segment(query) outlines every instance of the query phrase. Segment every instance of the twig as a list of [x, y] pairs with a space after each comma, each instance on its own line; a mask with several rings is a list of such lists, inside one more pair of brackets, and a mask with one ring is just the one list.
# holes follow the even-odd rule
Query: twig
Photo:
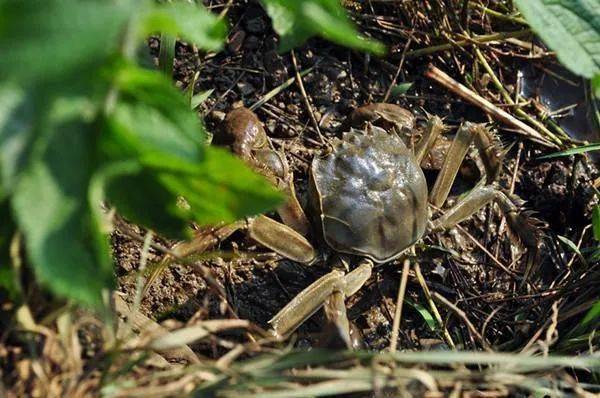
[[517, 38], [529, 35], [532, 32], [528, 29], [511, 32], [502, 32], [488, 35], [474, 36], [473, 38], [460, 40], [456, 41], [414, 50], [406, 53], [406, 58], [413, 58], [425, 55], [432, 54], [436, 52], [449, 50], [458, 47], [462, 47], [470, 45], [479, 45], [494, 41], [501, 41], [510, 38]]
[[465, 312], [452, 303], [440, 294], [436, 292], [433, 292], [433, 297], [434, 297], [445, 305], [458, 315], [466, 324], [469, 329], [480, 341], [484, 347], [484, 348], [489, 349], [489, 345], [483, 337], [477, 330], [470, 320], [468, 318]]
[[400, 61], [394, 77], [384, 97], [382, 102], [386, 103], [388, 100], [395, 85], [405, 60], [407, 51], [410, 47], [412, 39], [413, 38], [409, 38], [407, 41], [406, 45], [404, 47]]
[[[518, 105], [513, 100], [508, 92], [504, 87], [481, 52], [479, 49], [475, 49], [476, 56], [486, 71], [490, 76], [494, 84], [499, 91], [506, 102], [510, 105]], [[540, 130], [557, 144], [561, 144], [561, 141], [542, 123], [531, 116], [517, 106], [515, 113], [520, 117], [526, 120]]]
[[406, 258], [403, 265], [402, 276], [400, 282], [395, 311], [391, 336], [390, 352], [395, 352], [397, 348], [397, 342], [399, 333], [399, 329], [402, 312], [403, 303], [405, 294], [408, 277], [409, 270], [410, 266], [410, 260]]
[[[255, 103], [248, 108], [253, 111], [254, 111], [262, 106], [275, 96], [280, 93], [291, 85], [297, 77], [291, 77], [283, 83], [273, 89], [267, 93], [262, 97]], [[300, 76], [304, 76], [313, 70], [314, 66], [300, 72]]]
[[515, 128], [517, 132], [542, 145], [556, 149], [560, 148], [556, 144], [551, 142], [534, 129], [506, 112], [471, 90], [459, 83], [437, 67], [430, 65], [428, 69], [425, 73], [425, 76], [437, 82], [462, 98], [471, 103], [479, 107], [487, 113], [506, 124]]
[[295, 54], [295, 53], [292, 49], [291, 54], [292, 62], [294, 67], [295, 73], [296, 81], [301, 93], [306, 107], [309, 114], [314, 127], [322, 144], [324, 144], [325, 140], [320, 130], [319, 124], [315, 116], [313, 111], [302, 81], [302, 77], [300, 74]]
[[447, 344], [454, 350], [456, 350], [456, 346], [453, 341], [451, 336], [444, 324], [441, 316], [432, 298], [432, 295], [421, 272], [420, 267], [417, 262], [414, 266], [415, 273], [418, 281], [425, 295], [431, 310], [442, 331]]

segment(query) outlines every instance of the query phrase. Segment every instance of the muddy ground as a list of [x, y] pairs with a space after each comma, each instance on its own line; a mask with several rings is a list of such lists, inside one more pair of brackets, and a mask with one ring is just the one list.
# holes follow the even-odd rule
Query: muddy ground
[[[458, 229], [428, 236], [418, 245], [414, 261], [419, 264], [429, 287], [460, 307], [483, 337], [483, 341], [470, 331], [462, 317], [438, 303], [445, 324], [459, 347], [475, 349], [488, 345], [507, 350], [522, 348], [546, 320], [555, 300], [579, 287], [564, 287], [572, 255], [557, 240], [559, 234], [587, 248], [593, 244], [591, 232], [586, 230], [594, 200], [593, 184], [598, 175], [595, 165], [582, 157], [539, 160], [540, 156], [553, 151], [533, 143], [489, 118], [482, 112], [422, 76], [430, 62], [464, 83], [466, 74], [486, 77], [475, 69], [471, 49], [441, 52], [405, 59], [398, 71], [407, 37], [412, 37], [411, 49], [431, 45], [425, 34], [437, 20], [421, 21], [415, 12], [377, 3], [358, 11], [361, 30], [385, 42], [392, 51], [384, 58], [371, 57], [316, 38], [295, 50], [298, 71], [314, 68], [302, 79], [320, 131], [327, 140], [340, 135], [340, 126], [355, 107], [386, 100], [410, 109], [422, 126], [429, 113], [441, 116], [449, 127], [448, 138], [462, 121], [488, 122], [509, 149], [501, 177], [502, 186], [515, 192], [546, 226], [544, 243], [531, 276], [524, 287], [514, 276], [525, 273], [527, 253], [511, 241], [498, 208], [488, 206]], [[174, 79], [182, 89], [189, 87], [196, 72], [200, 73], [193, 91], [215, 90], [199, 110], [210, 131], [215, 131], [224, 113], [241, 104], [248, 108], [296, 73], [291, 54], [277, 54], [277, 38], [266, 15], [257, 4], [235, 1], [227, 13], [231, 28], [225, 52], [204, 55], [185, 43], [177, 43]], [[251, 241], [241, 232], [231, 236], [207, 254], [200, 264], [208, 267], [227, 293], [227, 301], [237, 315], [267, 329], [267, 321], [297, 293], [329, 270], [323, 263], [308, 267], [281, 258]], [[294, 83], [256, 110], [267, 131], [273, 147], [284, 152], [293, 172], [300, 199], [304, 203], [308, 164], [323, 148], [299, 87]], [[198, 267], [173, 263], [149, 289], [142, 302], [142, 312], [158, 321], [173, 319], [180, 321], [229, 317], [222, 300], [211, 291]], [[365, 287], [347, 302], [349, 316], [361, 332], [366, 348], [378, 350], [388, 347], [402, 263], [399, 259], [379, 267]], [[508, 88], [517, 86], [517, 71], [525, 65], [536, 70], [556, 62], [552, 56], [528, 57], [529, 51], [509, 43], [494, 43], [489, 53], [492, 65]], [[134, 280], [139, 264], [142, 244], [117, 231], [112, 238], [121, 290], [131, 302], [135, 288]], [[398, 349], [444, 347], [439, 333], [431, 330], [415, 306], [405, 305]], [[300, 328], [297, 346], [318, 345], [323, 318], [319, 312]], [[507, 22], [482, 20], [471, 20], [468, 25], [477, 35], [516, 27]], [[421, 307], [429, 308], [422, 289], [411, 270], [406, 298]], [[472, 87], [492, 100], [499, 97], [484, 78], [473, 81]], [[465, 173], [452, 194], [456, 195], [473, 186], [473, 177]], [[400, 95], [386, 95], [393, 84], [413, 83], [407, 92]], [[151, 248], [150, 265], [161, 260], [162, 254]], [[150, 40], [151, 53], [157, 57], [159, 42]], [[428, 178], [433, 181], [437, 170], [428, 170]], [[211, 2], [215, 12], [222, 9], [219, 2]], [[216, 355], [205, 348], [200, 348], [204, 355]]]

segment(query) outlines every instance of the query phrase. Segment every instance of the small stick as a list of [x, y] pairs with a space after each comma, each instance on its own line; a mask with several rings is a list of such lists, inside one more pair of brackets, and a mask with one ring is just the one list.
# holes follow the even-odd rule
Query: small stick
[[320, 130], [318, 121], [317, 121], [315, 116], [313, 110], [304, 87], [297, 63], [295, 53], [292, 49], [291, 53], [292, 61], [294, 67], [296, 80], [302, 95], [305, 105], [310, 116], [312, 122], [320, 140], [323, 145], [325, 140]]
[[403, 303], [405, 294], [409, 271], [410, 263], [409, 259], [405, 259], [403, 266], [402, 275], [400, 282], [395, 311], [391, 336], [390, 352], [395, 352], [397, 348], [397, 342], [399, 333], [399, 329], [402, 312]]
[[487, 100], [458, 82], [441, 70], [430, 64], [429, 69], [425, 72], [425, 76], [437, 82], [462, 98], [471, 103], [479, 107], [487, 113], [506, 124], [517, 129], [517, 132], [542, 145], [556, 149], [560, 148], [555, 144], [550, 142], [534, 129], [493, 104]]
[[434, 291], [433, 296], [434, 297], [445, 305], [458, 315], [467, 325], [469, 329], [480, 341], [484, 347], [484, 348], [489, 349], [489, 345], [482, 335], [480, 334], [472, 323], [467, 316], [466, 313], [440, 294]]
[[511, 32], [503, 32], [486, 35], [475, 36], [470, 38], [423, 48], [410, 51], [406, 53], [406, 58], [413, 58], [425, 55], [436, 53], [436, 52], [450, 50], [457, 47], [461, 47], [473, 45], [481, 45], [489, 42], [498, 41], [502, 41], [511, 38], [520, 38], [531, 34], [531, 30], [527, 29]]
[[440, 327], [443, 331], [443, 335], [448, 345], [454, 350], [456, 350], [456, 347], [454, 343], [450, 334], [444, 324], [440, 314], [432, 298], [432, 295], [421, 272], [419, 264], [415, 264], [414, 268], [417, 279], [420, 284], [423, 291], [433, 314]]
[[412, 38], [409, 38], [403, 50], [400, 62], [397, 69], [394, 77], [384, 97], [382, 102], [386, 103], [388, 100], [391, 94], [392, 90], [395, 85], [405, 60], [407, 51], [410, 47]]

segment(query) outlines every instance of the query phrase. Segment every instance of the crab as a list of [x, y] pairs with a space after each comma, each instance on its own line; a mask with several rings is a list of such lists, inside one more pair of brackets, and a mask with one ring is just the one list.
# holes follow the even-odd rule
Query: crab
[[[439, 117], [430, 118], [419, 142], [407, 144], [400, 136], [415, 132], [415, 119], [409, 111], [393, 104], [371, 104], [357, 109], [350, 118], [351, 127], [341, 137], [333, 140], [331, 149], [321, 156], [315, 156], [309, 169], [307, 218], [294, 193], [293, 180], [289, 177], [284, 159], [268, 147], [266, 135], [257, 117], [245, 108], [234, 110], [226, 117], [221, 141], [288, 193], [289, 201], [278, 210], [283, 223], [263, 215], [247, 219], [245, 226], [252, 239], [288, 259], [305, 264], [314, 264], [322, 257], [306, 235], [311, 225], [314, 232], [312, 242], [322, 241], [343, 260], [344, 267], [336, 267], [301, 291], [269, 321], [274, 335], [281, 339], [290, 335], [308, 318], [325, 305], [326, 317], [334, 322], [347, 346], [353, 346], [344, 300], [358, 291], [370, 277], [376, 265], [391, 262], [411, 250], [415, 244], [431, 233], [450, 229], [494, 200], [503, 212], [509, 225], [527, 246], [536, 247], [537, 231], [526, 215], [521, 213], [518, 204], [495, 183], [500, 170], [503, 154], [490, 131], [482, 124], [465, 123], [460, 126], [448, 150], [434, 187], [429, 191], [420, 165], [445, 127]], [[440, 215], [433, 217], [445, 203], [462, 161], [473, 142], [480, 153], [485, 177], [469, 193]]]

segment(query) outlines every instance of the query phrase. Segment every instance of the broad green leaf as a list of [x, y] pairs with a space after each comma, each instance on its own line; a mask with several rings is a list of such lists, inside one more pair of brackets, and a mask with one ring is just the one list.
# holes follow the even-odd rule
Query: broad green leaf
[[33, 122], [35, 118], [35, 101], [26, 91], [10, 83], [6, 83], [0, 86], [0, 200], [11, 191], [19, 175], [27, 161], [28, 155], [34, 135]]
[[107, 129], [100, 138], [104, 154], [110, 161], [135, 158], [144, 163], [173, 165], [180, 162], [194, 163], [202, 159], [204, 132], [203, 127], [196, 115], [191, 111], [185, 97], [172, 85], [170, 81], [158, 72], [132, 67], [124, 67], [117, 74], [115, 82], [120, 91], [120, 98], [106, 120]]
[[592, 220], [593, 232], [594, 236], [597, 241], [600, 241], [600, 205], [595, 205], [592, 211]]
[[600, 150], [600, 143], [591, 143], [593, 144], [584, 145], [579, 147], [573, 148], [543, 156], [542, 156], [537, 159], [546, 159], [573, 155], [585, 153], [587, 152]]
[[130, 221], [150, 228], [165, 236], [172, 238], [187, 238], [190, 231], [188, 222], [191, 218], [186, 210], [178, 205], [178, 198], [177, 193], [171, 191], [161, 184], [156, 173], [149, 170], [144, 170], [140, 164], [136, 171], [112, 176], [104, 181], [106, 200], [118, 209], [119, 213]]
[[549, 47], [556, 52], [559, 60], [574, 73], [589, 79], [600, 72], [600, 5], [598, 0], [515, 0], [516, 5], [532, 28]]
[[[105, 121], [105, 130], [100, 138], [105, 165], [110, 168], [113, 162], [136, 162], [140, 167], [120, 174], [113, 173], [102, 183], [106, 188], [106, 198], [125, 216], [131, 220], [172, 237], [181, 237], [187, 231], [186, 222], [191, 220], [204, 224], [232, 221], [268, 210], [280, 202], [281, 196], [265, 179], [253, 172], [240, 160], [223, 150], [203, 147], [203, 127], [182, 94], [158, 72], [126, 67], [119, 71], [115, 80], [120, 91], [120, 98]], [[190, 208], [184, 208], [180, 206], [179, 196], [186, 198]]]
[[208, 146], [205, 150], [205, 157], [196, 173], [159, 173], [158, 177], [162, 184], [170, 190], [183, 196], [190, 206], [189, 213], [193, 220], [201, 224], [210, 224], [238, 220], [245, 216], [254, 215], [264, 212], [275, 207], [283, 201], [283, 195], [273, 188], [267, 180], [254, 172], [239, 159], [223, 149]]
[[[2, 53], [0, 60], [0, 75], [14, 78], [31, 83], [38, 81], [48, 81], [60, 78], [64, 87], [70, 85], [82, 75], [101, 64], [118, 49], [119, 42], [118, 38], [132, 9], [132, 1], [69, 0], [23, 1], [15, 0], [0, 0], [0, 46]], [[58, 84], [57, 88], [64, 89]]]
[[216, 51], [222, 48], [225, 39], [227, 34], [227, 28], [223, 20], [218, 18], [200, 5], [181, 2], [169, 2], [169, 3], [158, 5], [151, 9], [142, 17], [140, 35], [144, 38], [151, 34], [159, 32], [181, 38], [191, 42], [202, 49]]
[[385, 46], [379, 42], [365, 37], [359, 34], [338, 0], [308, 0], [298, 1], [276, 0], [261, 0], [272, 21], [274, 30], [281, 36], [280, 51], [285, 52], [301, 45], [310, 37], [318, 35], [335, 43], [359, 50], [373, 53], [379, 55], [383, 55], [385, 51]]
[[39, 280], [44, 283], [56, 294], [89, 305], [98, 307], [101, 303], [101, 292], [113, 285], [112, 265], [106, 243], [98, 240], [91, 215], [91, 209], [87, 201], [88, 187], [94, 164], [94, 133], [90, 124], [73, 117], [45, 125], [44, 137], [47, 141], [39, 158], [33, 159], [15, 189], [12, 204], [17, 223], [25, 237], [28, 257]]

